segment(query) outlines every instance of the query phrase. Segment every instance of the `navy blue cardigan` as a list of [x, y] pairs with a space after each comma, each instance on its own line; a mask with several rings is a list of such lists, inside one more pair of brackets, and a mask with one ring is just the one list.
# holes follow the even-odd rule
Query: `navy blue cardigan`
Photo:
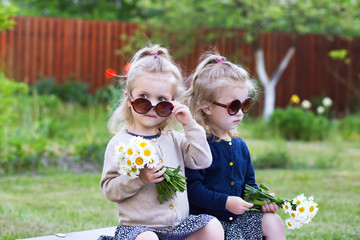
[[218, 138], [214, 136], [207, 139], [213, 156], [213, 163], [209, 168], [200, 170], [194, 170], [186, 168], [187, 185], [187, 189], [190, 206], [190, 214], [199, 214], [204, 213], [212, 215], [223, 221], [231, 221], [236, 215], [233, 214], [225, 209], [225, 207], [228, 196], [238, 196], [243, 197], [245, 185], [245, 183], [258, 189], [258, 187], [255, 182], [255, 177], [254, 170], [252, 165], [249, 151], [244, 141], [240, 138], [234, 138], [230, 142], [222, 140], [217, 142]]

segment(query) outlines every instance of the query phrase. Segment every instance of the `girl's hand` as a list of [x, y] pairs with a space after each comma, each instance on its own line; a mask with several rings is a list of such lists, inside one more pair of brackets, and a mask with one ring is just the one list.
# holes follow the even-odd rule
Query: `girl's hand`
[[[146, 167], [140, 170], [139, 179], [144, 183], [156, 183], [160, 182], [164, 180], [163, 174], [165, 173], [166, 169], [167, 168], [163, 168], [163, 163], [160, 163], [160, 164], [153, 168], [150, 168]], [[161, 169], [162, 168], [164, 169]]]
[[236, 196], [229, 196], [226, 203], [226, 210], [230, 211], [232, 213], [237, 215], [242, 214], [254, 205], [245, 201], [241, 198]]
[[186, 125], [193, 121], [193, 118], [190, 111], [188, 107], [176, 101], [171, 101], [171, 102], [174, 106], [174, 108], [172, 112], [175, 116], [176, 118], [181, 124]]
[[[270, 201], [271, 200], [265, 200], [265, 205], [263, 205], [261, 211], [265, 213], [274, 213], [280, 209], [280, 207], [275, 203], [266, 203]], [[275, 196], [275, 194], [274, 193], [270, 193], [271, 196]]]

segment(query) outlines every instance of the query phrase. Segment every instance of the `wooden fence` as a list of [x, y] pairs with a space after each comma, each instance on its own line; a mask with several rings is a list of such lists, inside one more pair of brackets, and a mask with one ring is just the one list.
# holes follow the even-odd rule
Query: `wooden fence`
[[[34, 17], [16, 17], [16, 24], [13, 30], [0, 33], [0, 71], [4, 72], [8, 77], [31, 84], [46, 77], [54, 77], [58, 83], [63, 83], [69, 80], [83, 81], [89, 83], [92, 92], [99, 88], [109, 84], [110, 80], [105, 79], [104, 73], [107, 68], [122, 69], [128, 59], [120, 55], [116, 55], [115, 51], [125, 46], [125, 41], [119, 37], [123, 35], [131, 35], [138, 26], [135, 24], [111, 21], [100, 21]], [[317, 97], [328, 96], [334, 100], [334, 106], [339, 114], [356, 106], [354, 86], [360, 89], [360, 37], [349, 41], [336, 37], [328, 37], [321, 35], [304, 35], [299, 38], [296, 53], [280, 80], [277, 87], [276, 105], [282, 107], [287, 105], [292, 94], [298, 94], [301, 99], [312, 99]], [[189, 74], [194, 67], [200, 54], [208, 47], [215, 46], [222, 55], [232, 57], [235, 52], [239, 53], [237, 57], [242, 65], [246, 66], [255, 79], [256, 77], [254, 58], [254, 50], [251, 46], [234, 39], [218, 39], [211, 45], [199, 42], [191, 54], [177, 60], [184, 69], [185, 74]], [[264, 50], [267, 70], [270, 76], [275, 70], [291, 44], [291, 36], [286, 33], [269, 33], [261, 36], [261, 45]], [[338, 49], [348, 49], [350, 64], [332, 60], [328, 55], [329, 51]], [[258, 108], [261, 112], [262, 100]]]

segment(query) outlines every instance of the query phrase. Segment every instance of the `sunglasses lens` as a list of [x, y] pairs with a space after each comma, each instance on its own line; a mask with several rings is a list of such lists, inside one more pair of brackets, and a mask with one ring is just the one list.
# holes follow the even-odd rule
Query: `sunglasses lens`
[[234, 100], [236, 101], [233, 101], [230, 105], [228, 109], [229, 114], [232, 115], [236, 115], [240, 109], [241, 107], [241, 102], [238, 100]]
[[172, 111], [174, 107], [172, 103], [171, 102], [163, 101], [165, 102], [161, 102], [156, 105], [155, 110], [158, 115], [162, 117], [166, 117], [170, 115], [171, 115]]
[[152, 107], [151, 102], [149, 100], [142, 98], [137, 98], [133, 103], [133, 107], [136, 112], [141, 114], [145, 114], [145, 113], [149, 112]]
[[252, 105], [252, 100], [253, 99], [249, 98], [245, 100], [242, 106], [242, 109], [243, 113], [247, 113], [250, 109]]

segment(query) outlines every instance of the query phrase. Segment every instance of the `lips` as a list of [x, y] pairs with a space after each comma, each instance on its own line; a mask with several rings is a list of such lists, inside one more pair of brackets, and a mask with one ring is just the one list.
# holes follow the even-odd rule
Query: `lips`
[[237, 124], [241, 122], [241, 120], [237, 120], [233, 121], [233, 122]]
[[149, 114], [145, 114], [145, 117], [154, 118], [156, 118], [156, 115]]

